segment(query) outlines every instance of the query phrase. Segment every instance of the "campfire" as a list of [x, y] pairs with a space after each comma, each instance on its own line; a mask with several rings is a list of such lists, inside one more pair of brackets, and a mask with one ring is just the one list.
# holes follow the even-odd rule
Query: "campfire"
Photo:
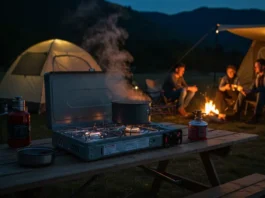
[[204, 113], [207, 115], [219, 115], [219, 111], [220, 110], [216, 109], [215, 105], [212, 100], [211, 100], [207, 102], [206, 100]]
[[208, 119], [210, 120], [208, 121], [221, 122], [224, 120], [225, 120], [226, 115], [224, 114], [220, 114], [219, 110], [217, 109], [215, 104], [214, 104], [212, 100], [208, 100], [206, 97], [205, 107], [204, 105], [204, 111], [203, 111]]

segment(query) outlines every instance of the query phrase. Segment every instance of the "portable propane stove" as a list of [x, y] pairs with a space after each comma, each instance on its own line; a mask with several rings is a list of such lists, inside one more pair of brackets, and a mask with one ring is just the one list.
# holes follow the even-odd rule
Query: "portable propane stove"
[[106, 85], [106, 75], [102, 72], [52, 72], [44, 75], [46, 104], [46, 111], [48, 122], [48, 127], [53, 131], [52, 142], [54, 147], [62, 148], [86, 161], [90, 161], [127, 153], [140, 150], [155, 148], [160, 148], [173, 146], [182, 143], [182, 130], [173, 128], [155, 123], [150, 123], [139, 125], [133, 125], [127, 126], [120, 124], [116, 124], [112, 122], [112, 111], [111, 94]]
[[162, 147], [169, 147], [177, 145], [182, 143], [182, 129], [176, 129], [153, 123], [148, 124], [128, 126], [112, 124], [91, 127], [79, 128], [79, 127], [67, 129], [62, 129], [54, 132], [52, 141], [54, 146], [62, 148], [87, 161], [99, 159], [111, 156], [130, 152], [139, 150], [155, 148]]

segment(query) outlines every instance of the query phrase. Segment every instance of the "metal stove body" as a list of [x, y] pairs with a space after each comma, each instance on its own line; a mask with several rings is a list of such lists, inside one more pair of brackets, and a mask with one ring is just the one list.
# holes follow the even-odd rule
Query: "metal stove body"
[[169, 147], [177, 145], [182, 143], [182, 130], [155, 123], [128, 126], [117, 124], [111, 122], [111, 92], [107, 88], [104, 72], [51, 72], [44, 75], [45, 85], [46, 109], [49, 127], [53, 132], [52, 140], [53, 146], [66, 150], [71, 153], [86, 161], [90, 161], [146, 149]]

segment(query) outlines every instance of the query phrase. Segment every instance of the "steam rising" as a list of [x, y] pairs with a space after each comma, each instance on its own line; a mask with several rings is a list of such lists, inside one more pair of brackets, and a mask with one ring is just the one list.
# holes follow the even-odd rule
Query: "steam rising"
[[[124, 45], [126, 40], [128, 37], [128, 33], [123, 29], [117, 26], [118, 19], [123, 15], [119, 14], [113, 14], [108, 17], [100, 20], [93, 26], [87, 29], [84, 35], [83, 40], [82, 47], [88, 51], [92, 51], [96, 52], [97, 59], [99, 64], [107, 73], [106, 83], [113, 94], [113, 100], [124, 100], [132, 102], [135, 101], [150, 101], [150, 98], [141, 91], [134, 88], [126, 79], [131, 78], [130, 65], [134, 60], [132, 56], [127, 50], [121, 49]], [[94, 3], [93, 4], [89, 4], [86, 6], [96, 6]], [[89, 10], [89, 8], [84, 8], [81, 10]], [[77, 16], [81, 17], [81, 14], [77, 14]]]

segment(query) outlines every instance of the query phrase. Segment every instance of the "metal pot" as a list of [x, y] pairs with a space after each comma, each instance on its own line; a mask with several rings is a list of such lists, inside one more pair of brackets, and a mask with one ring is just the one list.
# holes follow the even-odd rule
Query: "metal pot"
[[55, 158], [55, 153], [53, 149], [48, 147], [24, 147], [26, 148], [19, 149], [17, 152], [17, 158], [19, 165], [23, 166], [34, 167], [38, 167], [45, 166], [49, 165], [53, 163]]
[[123, 102], [112, 102], [112, 121], [116, 123], [125, 124], [146, 124], [150, 122], [151, 120], [150, 112], [151, 102], [133, 101], [125, 101]]
[[193, 141], [200, 140], [206, 140], [207, 138], [208, 127], [208, 123], [202, 120], [202, 112], [200, 111], [196, 111], [195, 113], [194, 111], [195, 117], [195, 119], [189, 122], [188, 129], [188, 138], [191, 140], [195, 140]]

